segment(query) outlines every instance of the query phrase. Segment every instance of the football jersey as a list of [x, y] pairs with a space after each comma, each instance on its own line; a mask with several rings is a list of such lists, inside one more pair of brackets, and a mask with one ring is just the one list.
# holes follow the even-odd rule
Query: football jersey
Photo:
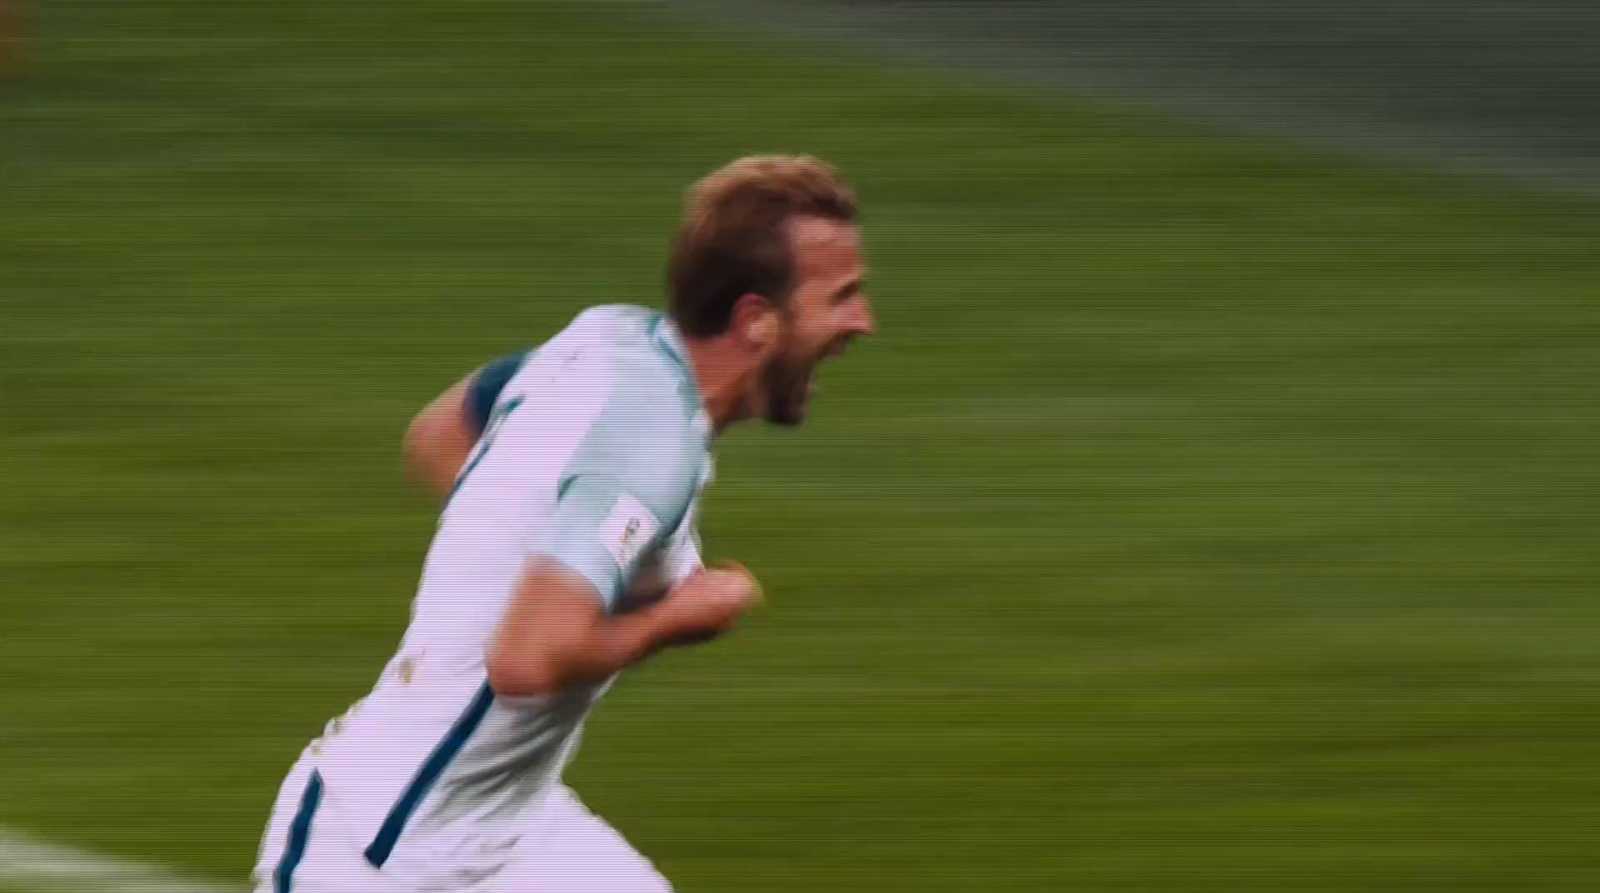
[[580, 740], [583, 721], [612, 679], [536, 697], [498, 697], [486, 682], [485, 653], [525, 566], [537, 555], [556, 559], [587, 579], [610, 612], [638, 607], [624, 596], [643, 574], [674, 582], [701, 567], [694, 521], [700, 493], [712, 476], [711, 431], [680, 335], [668, 318], [647, 308], [617, 305], [590, 308], [547, 343], [529, 352], [486, 399], [487, 422], [463, 468], [434, 535], [403, 641], [369, 695], [329, 727], [307, 752], [323, 784], [317, 833], [345, 834], [370, 865], [417, 885], [458, 886], [492, 875], [504, 865], [541, 797], [553, 789]]

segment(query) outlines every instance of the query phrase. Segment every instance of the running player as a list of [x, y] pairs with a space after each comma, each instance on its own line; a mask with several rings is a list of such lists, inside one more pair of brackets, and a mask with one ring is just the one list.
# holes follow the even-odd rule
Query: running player
[[587, 811], [561, 780], [588, 713], [620, 671], [666, 646], [696, 643], [726, 632], [759, 596], [759, 586], [742, 567], [702, 568], [695, 525], [700, 493], [712, 477], [711, 447], [728, 425], [753, 417], [788, 426], [802, 422], [815, 387], [816, 365], [875, 327], [864, 289], [856, 200], [831, 167], [807, 156], [741, 158], [692, 188], [668, 264], [669, 312], [626, 305], [591, 307], [538, 349], [491, 365], [450, 390], [417, 418], [407, 439], [411, 466], [448, 494], [402, 643], [370, 693], [308, 746], [284, 782], [260, 850], [255, 880], [257, 893], [360, 893], [392, 891], [659, 893], [671, 887], [618, 833]]

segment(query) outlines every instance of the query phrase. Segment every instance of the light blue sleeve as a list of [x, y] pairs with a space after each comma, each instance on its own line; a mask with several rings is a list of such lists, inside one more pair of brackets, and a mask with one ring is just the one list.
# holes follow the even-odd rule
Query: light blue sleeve
[[545, 552], [587, 578], [609, 610], [615, 606], [643, 555], [668, 541], [684, 520], [696, 494], [704, 447], [691, 425], [680, 396], [662, 382], [619, 377], [615, 391], [559, 479], [557, 500]]

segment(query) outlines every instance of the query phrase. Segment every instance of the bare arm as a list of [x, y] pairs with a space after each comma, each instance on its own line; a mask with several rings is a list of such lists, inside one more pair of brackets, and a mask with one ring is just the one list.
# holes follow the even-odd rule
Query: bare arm
[[458, 473], [481, 433], [481, 426], [469, 415], [466, 397], [472, 381], [470, 377], [457, 383], [434, 400], [413, 419], [404, 439], [404, 454], [407, 472], [411, 479], [441, 498], [449, 494]]
[[408, 476], [441, 499], [447, 497], [454, 488], [455, 479], [483, 432], [489, 416], [502, 390], [522, 366], [523, 354], [514, 354], [496, 359], [458, 382], [438, 397], [413, 419], [404, 439], [404, 454]]
[[502, 696], [530, 696], [550, 693], [571, 684], [601, 680], [645, 658], [662, 646], [707, 638], [732, 626], [737, 617], [759, 598], [759, 587], [745, 570], [716, 570], [696, 575], [674, 589], [666, 599], [650, 607], [623, 616], [607, 616], [589, 580], [554, 560], [538, 559], [530, 566], [490, 645], [486, 663], [490, 686]]

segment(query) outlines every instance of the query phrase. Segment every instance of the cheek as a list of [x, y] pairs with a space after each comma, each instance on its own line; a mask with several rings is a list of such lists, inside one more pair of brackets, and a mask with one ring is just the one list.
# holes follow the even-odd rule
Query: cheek
[[789, 340], [789, 355], [808, 359], [814, 357], [831, 342], [834, 330], [832, 319], [825, 317], [820, 319], [812, 319], [796, 325]]

